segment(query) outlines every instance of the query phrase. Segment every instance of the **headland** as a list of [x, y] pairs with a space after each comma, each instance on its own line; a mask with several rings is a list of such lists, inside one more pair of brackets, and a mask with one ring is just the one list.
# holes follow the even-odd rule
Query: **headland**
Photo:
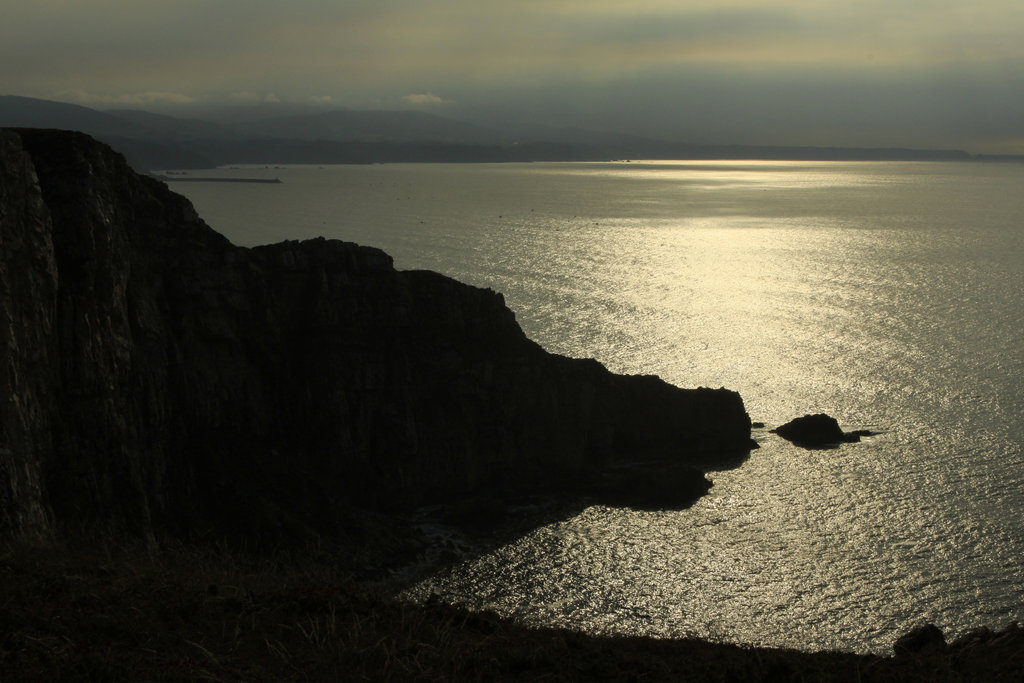
[[[427, 271], [396, 271], [388, 255], [376, 249], [323, 239], [239, 248], [206, 226], [189, 203], [157, 180], [135, 174], [120, 155], [80, 133], [20, 129], [0, 132], [0, 406], [0, 528], [5, 612], [0, 671], [22, 681], [73, 677], [271, 680], [338, 677], [344, 671], [384, 680], [510, 677], [569, 680], [606, 674], [624, 680], [639, 672], [664, 681], [684, 676], [713, 679], [820, 678], [975, 671], [972, 651], [940, 649], [932, 659], [901, 660], [754, 649], [695, 641], [667, 643], [529, 630], [486, 615], [469, 615], [445, 606], [397, 605], [352, 573], [416, 550], [418, 540], [399, 521], [404, 513], [424, 503], [506, 499], [530, 493], [581, 491], [610, 500], [643, 498], [643, 476], [623, 486], [605, 476], [610, 467], [645, 461], [670, 469], [683, 506], [709, 486], [701, 466], [739, 460], [751, 449], [750, 422], [739, 395], [726, 389], [680, 389], [655, 377], [614, 375], [595, 361], [553, 356], [525, 337], [500, 295]], [[984, 640], [1019, 646], [1018, 630]]]

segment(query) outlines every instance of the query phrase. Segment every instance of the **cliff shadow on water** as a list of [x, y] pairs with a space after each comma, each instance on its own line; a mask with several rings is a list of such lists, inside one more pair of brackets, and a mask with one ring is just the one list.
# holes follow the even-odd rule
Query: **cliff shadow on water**
[[[410, 511], [419, 505], [483, 497], [502, 499], [535, 492], [577, 490], [610, 502], [663, 504], [658, 496], [682, 505], [707, 490], [699, 465], [743, 456], [750, 448], [750, 422], [738, 393], [722, 389], [678, 389], [655, 377], [615, 375], [597, 362], [553, 356], [526, 338], [500, 294], [427, 271], [395, 271], [390, 256], [377, 249], [321, 239], [242, 249], [203, 224], [189, 202], [155, 179], [133, 173], [119, 154], [79, 133], [19, 129], [0, 136], [0, 240], [0, 346], [9, 361], [0, 368], [0, 466], [0, 531], [7, 536], [49, 537], [79, 531], [182, 536], [235, 535], [254, 543], [345, 539], [363, 511]], [[647, 468], [622, 468], [626, 462], [652, 462]]]

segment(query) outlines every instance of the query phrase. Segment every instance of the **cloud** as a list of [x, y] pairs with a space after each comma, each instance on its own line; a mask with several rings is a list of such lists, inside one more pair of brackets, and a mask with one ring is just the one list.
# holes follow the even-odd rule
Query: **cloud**
[[407, 94], [401, 98], [406, 105], [413, 106], [437, 106], [451, 103], [432, 93], [423, 93]]

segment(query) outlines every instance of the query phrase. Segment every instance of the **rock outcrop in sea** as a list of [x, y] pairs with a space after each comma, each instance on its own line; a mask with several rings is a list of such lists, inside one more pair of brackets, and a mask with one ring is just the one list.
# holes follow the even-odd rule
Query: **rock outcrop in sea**
[[191, 534], [222, 527], [264, 535], [306, 528], [329, 533], [351, 507], [394, 508], [492, 490], [556, 489], [618, 460], [731, 456], [750, 448], [750, 422], [738, 393], [722, 389], [680, 389], [652, 376], [616, 376], [595, 361], [552, 356], [526, 337], [500, 295], [432, 272], [398, 272], [382, 250], [322, 239], [252, 248], [237, 247], [203, 223], [188, 202], [154, 179], [135, 174], [118, 154], [80, 133], [8, 129], [0, 138], [0, 535], [44, 536], [78, 528], [148, 535], [156, 531]]
[[794, 419], [770, 431], [800, 446], [807, 448], [825, 448], [847, 442], [858, 442], [862, 436], [873, 436], [873, 432], [866, 430], [857, 430], [849, 432], [842, 431], [837, 420], [833, 417], [823, 413], [806, 415]]

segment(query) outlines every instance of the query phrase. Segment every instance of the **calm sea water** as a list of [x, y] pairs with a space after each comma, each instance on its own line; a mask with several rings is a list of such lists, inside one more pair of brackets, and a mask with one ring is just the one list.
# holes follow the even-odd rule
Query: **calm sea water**
[[394, 256], [398, 268], [427, 268], [503, 292], [526, 332], [552, 352], [598, 359], [616, 372], [655, 373], [680, 386], [725, 386], [740, 391], [753, 419], [774, 426], [807, 412], [829, 412], [847, 429], [868, 428], [882, 434], [835, 450], [806, 451], [758, 430], [759, 449], [738, 469], [712, 473], [712, 492], [686, 511], [646, 512], [595, 506], [412, 588], [413, 600], [435, 592], [456, 603], [515, 616], [530, 624], [555, 624], [592, 632], [707, 637], [754, 644], [886, 652], [896, 637], [921, 621], [932, 621], [951, 635], [977, 625], [1001, 627], [1024, 612], [1024, 165], [956, 163], [635, 162], [627, 163], [476, 165], [404, 165], [222, 169], [221, 176], [281, 177], [283, 185], [172, 183], [213, 227], [244, 246], [321, 235], [382, 247]]

